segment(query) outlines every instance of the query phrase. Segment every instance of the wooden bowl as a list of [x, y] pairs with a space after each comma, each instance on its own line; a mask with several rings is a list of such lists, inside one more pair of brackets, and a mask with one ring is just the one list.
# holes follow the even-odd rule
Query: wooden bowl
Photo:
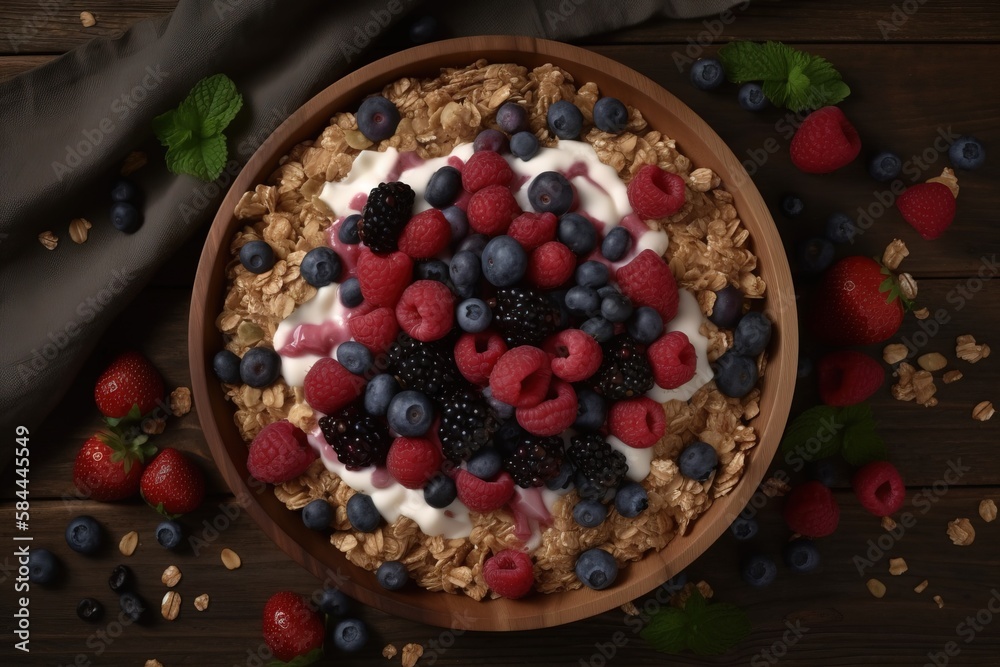
[[[758, 487], [778, 445], [790, 408], [798, 356], [796, 310], [789, 268], [779, 235], [763, 201], [738, 159], [706, 123], [675, 97], [644, 76], [612, 60], [583, 49], [556, 42], [523, 37], [490, 36], [447, 40], [398, 52], [345, 76], [300, 107], [263, 143], [236, 178], [211, 227], [196, 276], [189, 321], [189, 352], [194, 397], [201, 423], [216, 462], [233, 493], [272, 541], [323, 581], [337, 584], [352, 597], [389, 613], [440, 626], [457, 627], [457, 619], [469, 630], [520, 630], [554, 626], [602, 613], [653, 590], [704, 552], [728, 526]], [[214, 323], [223, 303], [230, 239], [240, 225], [232, 211], [243, 193], [264, 181], [294, 144], [319, 135], [335, 112], [356, 108], [361, 99], [402, 76], [435, 76], [441, 67], [467, 65], [481, 58], [533, 67], [552, 62], [570, 72], [578, 83], [595, 81], [603, 95], [611, 95], [639, 108], [650, 126], [676, 139], [680, 151], [698, 167], [711, 167], [733, 195], [739, 215], [750, 232], [760, 272], [768, 287], [766, 310], [776, 324], [760, 400], [760, 414], [751, 421], [760, 436], [738, 485], [695, 522], [688, 534], [674, 539], [667, 547], [623, 568], [615, 585], [601, 592], [588, 589], [510, 600], [475, 601], [463, 595], [427, 592], [414, 586], [403, 592], [387, 592], [379, 586], [373, 574], [353, 565], [319, 533], [309, 530], [265, 486], [249, 477], [246, 467], [246, 446], [233, 421], [233, 411], [211, 369], [211, 358], [224, 342]]]

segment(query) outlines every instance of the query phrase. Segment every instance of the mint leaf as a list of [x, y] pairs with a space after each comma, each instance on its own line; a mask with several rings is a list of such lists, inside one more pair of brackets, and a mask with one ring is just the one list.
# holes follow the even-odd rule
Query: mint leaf
[[[697, 655], [708, 656], [720, 655], [732, 649], [750, 634], [751, 624], [745, 612], [736, 606], [728, 603], [719, 603], [707, 604], [699, 591], [695, 591], [685, 608], [688, 633], [686, 641], [689, 649]], [[692, 607], [691, 603], [700, 598], [701, 603]]]
[[686, 648], [687, 624], [684, 611], [673, 607], [665, 607], [655, 614], [641, 631], [639, 635], [656, 650], [665, 653], [676, 654], [681, 652]]
[[176, 174], [188, 174], [205, 181], [212, 181], [219, 177], [225, 164], [227, 156], [226, 140], [223, 134], [216, 134], [200, 140], [186, 142], [178, 147], [169, 147], [166, 156], [167, 169]]
[[884, 441], [876, 431], [876, 425], [870, 405], [866, 403], [842, 408], [837, 420], [844, 426], [841, 454], [846, 462], [853, 466], [862, 466], [872, 461], [888, 459], [888, 452]]
[[783, 56], [778, 54], [774, 48], [766, 48], [766, 45], [747, 41], [737, 41], [728, 44], [721, 48], [718, 54], [729, 79], [737, 83], [741, 83], [749, 81], [760, 81], [783, 78], [787, 70]]
[[809, 409], [802, 413], [789, 425], [781, 442], [780, 449], [786, 455], [795, 454], [807, 462], [833, 456], [839, 452], [842, 444], [842, 428], [838, 423], [838, 415], [836, 409], [829, 406], [821, 405]]
[[242, 106], [242, 96], [238, 93], [234, 82], [225, 75], [218, 74], [203, 79], [197, 83], [190, 93], [187, 101], [191, 101], [202, 120], [201, 128], [203, 133], [207, 135], [218, 134], [228, 126]]

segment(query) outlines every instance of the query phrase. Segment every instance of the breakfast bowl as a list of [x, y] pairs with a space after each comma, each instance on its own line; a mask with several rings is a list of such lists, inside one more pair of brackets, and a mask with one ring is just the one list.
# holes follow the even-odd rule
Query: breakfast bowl
[[[760, 483], [776, 451], [790, 407], [798, 353], [795, 302], [789, 268], [778, 233], [757, 190], [733, 153], [696, 114], [655, 83], [619, 63], [577, 47], [525, 37], [474, 37], [437, 42], [391, 55], [345, 76], [296, 110], [257, 150], [235, 180], [211, 226], [196, 275], [189, 322], [189, 352], [194, 400], [213, 458], [235, 496], [273, 542], [328, 585], [336, 585], [357, 600], [396, 615], [441, 626], [481, 630], [520, 630], [558, 625], [608, 611], [655, 589], [702, 554], [740, 513]], [[579, 86], [578, 97], [614, 97], [630, 107], [629, 127], [644, 132], [640, 141], [679, 157], [672, 168], [685, 173], [688, 200], [710, 207], [711, 223], [681, 222], [663, 228], [681, 248], [709, 246], [741, 267], [730, 270], [758, 313], [764, 313], [773, 330], [765, 352], [754, 351], [754, 365], [762, 377], [747, 399], [729, 400], [714, 390], [710, 371], [698, 390], [671, 401], [666, 420], [683, 418], [688, 399], [699, 400], [705, 411], [727, 413], [725, 432], [698, 435], [723, 453], [719, 470], [698, 480], [683, 479], [671, 460], [653, 468], [666, 479], [656, 499], [672, 498], [682, 509], [643, 530], [669, 530], [660, 547], [655, 535], [647, 536], [646, 547], [626, 554], [612, 586], [580, 586], [571, 568], [536, 561], [537, 593], [516, 600], [491, 594], [482, 581], [483, 559], [437, 578], [420, 575], [433, 584], [388, 590], [372, 570], [383, 558], [382, 532], [377, 546], [346, 530], [333, 535], [308, 528], [294, 511], [324, 493], [322, 487], [332, 479], [337, 499], [356, 493], [317, 464], [310, 469], [327, 477], [269, 487], [248, 472], [248, 441], [277, 413], [294, 418], [283, 405], [293, 402], [312, 416], [299, 391], [222, 384], [213, 371], [213, 358], [224, 346], [249, 348], [288, 333], [241, 319], [237, 310], [247, 312], [246, 295], [234, 292], [234, 276], [242, 271], [236, 255], [248, 238], [258, 238], [251, 221], [281, 209], [280, 188], [261, 185], [292, 161], [316, 156], [302, 142], [324, 137], [333, 117], [341, 119], [333, 134], [356, 149], [372, 146], [349, 115], [365, 98], [388, 87], [401, 105], [414, 94], [413, 77], [443, 77], [442, 72], [468, 73], [471, 82], [490, 77], [485, 63], [518, 65], [514, 76], [492, 91], [498, 102], [483, 102], [492, 109], [512, 94], [509, 83], [516, 82], [544, 108], [549, 101], [539, 99], [570, 81]], [[698, 300], [688, 298], [699, 316], [711, 311], [715, 293], [728, 283], [718, 275], [677, 276], [685, 286], [698, 279]], [[704, 323], [700, 331], [710, 339], [699, 354], [722, 353], [734, 343], [732, 333]], [[286, 320], [317, 292], [305, 285], [297, 296], [272, 307]], [[271, 295], [283, 286], [263, 273], [256, 278], [243, 272], [238, 282]], [[589, 156], [603, 152], [601, 162], [615, 161], [613, 140], [590, 137]], [[344, 221], [342, 210], [309, 228], [315, 239]], [[613, 509], [617, 537], [627, 541], [637, 533]], [[515, 529], [500, 520], [501, 535], [490, 544], [513, 545]], [[332, 473], [339, 460], [328, 444], [321, 460]], [[420, 557], [444, 547], [428, 537]], [[542, 124], [534, 118], [531, 129], [553, 145]], [[299, 267], [288, 260], [286, 279], [299, 278]], [[317, 427], [309, 434], [314, 444], [330, 433]], [[328, 174], [346, 169], [328, 156]], [[573, 536], [569, 543], [592, 541], [593, 533]], [[354, 202], [358, 195], [345, 190], [338, 201]], [[330, 189], [322, 182], [310, 190], [314, 197]], [[545, 522], [533, 515], [533, 539]], [[344, 508], [338, 507], [336, 521], [346, 523]], [[378, 153], [371, 151], [368, 165], [378, 164]], [[259, 407], [256, 415], [246, 409], [251, 400]], [[680, 436], [669, 448], [676, 459]], [[285, 252], [300, 248], [290, 239]], [[443, 160], [448, 150], [433, 156]]]

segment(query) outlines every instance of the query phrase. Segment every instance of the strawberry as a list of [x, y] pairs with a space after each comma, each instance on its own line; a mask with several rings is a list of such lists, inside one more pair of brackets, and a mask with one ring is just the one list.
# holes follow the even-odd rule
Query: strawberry
[[817, 337], [828, 344], [840, 346], [863, 345], [882, 342], [895, 334], [902, 323], [905, 305], [895, 278], [890, 271], [871, 258], [860, 256], [853, 256], [842, 259], [827, 271], [814, 298], [814, 308], [811, 320], [812, 328]]
[[904, 219], [926, 240], [936, 239], [952, 224], [956, 211], [956, 200], [950, 189], [946, 185], [936, 182], [929, 182], [911, 186], [898, 197], [896, 205]]
[[813, 174], [829, 173], [847, 165], [857, 157], [861, 149], [861, 142], [857, 132], [840, 109], [833, 106], [828, 106], [815, 111], [805, 118], [793, 137], [790, 146], [790, 156], [793, 163], [803, 172]]
[[265, 642], [277, 660], [283, 662], [289, 662], [300, 656], [309, 656], [310, 660], [306, 659], [295, 664], [305, 665], [320, 658], [324, 639], [325, 628], [322, 616], [310, 606], [303, 596], [287, 591], [282, 591], [271, 596], [265, 605], [263, 613], [263, 635]]
[[166, 448], [159, 453], [147, 466], [140, 479], [140, 489], [143, 499], [159, 512], [168, 515], [180, 515], [196, 510], [204, 498], [205, 480], [202, 471], [187, 457], [181, 452], [172, 448]]
[[110, 431], [98, 433], [87, 439], [77, 454], [73, 471], [73, 482], [77, 489], [89, 499], [100, 501], [122, 500], [133, 496], [139, 491], [140, 479], [144, 469], [144, 459], [153, 454], [156, 448], [147, 443], [147, 435], [141, 435], [130, 441], [114, 429]]
[[820, 396], [825, 404], [840, 407], [861, 403], [871, 397], [883, 384], [885, 373], [880, 363], [873, 358], [861, 352], [852, 350], [838, 350], [829, 353], [820, 360], [817, 366], [817, 372]]
[[140, 415], [146, 415], [162, 402], [164, 395], [164, 382], [159, 373], [145, 357], [136, 351], [126, 351], [117, 356], [102, 373], [95, 384], [94, 395], [97, 406], [106, 417], [120, 419], [128, 416], [135, 405]]

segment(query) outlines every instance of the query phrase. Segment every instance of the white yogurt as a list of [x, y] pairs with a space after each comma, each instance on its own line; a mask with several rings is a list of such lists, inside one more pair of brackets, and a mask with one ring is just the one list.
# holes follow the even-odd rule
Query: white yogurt
[[608, 435], [605, 440], [612, 448], [622, 453], [625, 457], [628, 467], [626, 475], [628, 479], [637, 482], [641, 482], [649, 475], [653, 454], [653, 447], [643, 448], [636, 448], [629, 446], [613, 435]]

